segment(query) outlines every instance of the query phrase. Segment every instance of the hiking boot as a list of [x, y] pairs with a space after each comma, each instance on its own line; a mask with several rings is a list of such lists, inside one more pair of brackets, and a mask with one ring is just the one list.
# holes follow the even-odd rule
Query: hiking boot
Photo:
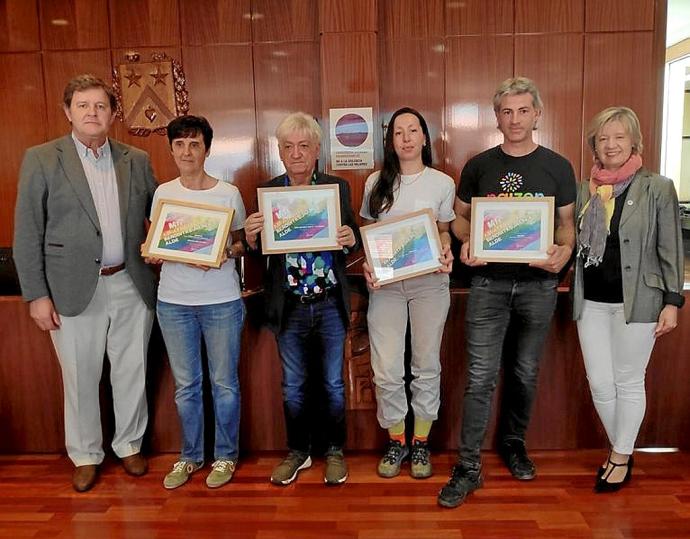
[[449, 480], [445, 486], [439, 492], [437, 499], [438, 504], [443, 507], [449, 508], [453, 508], [462, 504], [470, 493], [482, 486], [481, 468], [475, 470], [467, 468], [461, 464], [454, 466]]
[[274, 469], [270, 479], [271, 483], [278, 485], [287, 485], [294, 481], [301, 470], [309, 468], [312, 464], [309, 454], [299, 451], [291, 450], [283, 461], [277, 466]]
[[407, 456], [409, 452], [407, 446], [396, 440], [389, 440], [384, 456], [381, 459], [378, 464], [377, 471], [378, 475], [385, 478], [391, 478], [399, 475], [402, 462]]
[[512, 440], [503, 444], [499, 449], [499, 453], [512, 475], [519, 480], [533, 480], [536, 474], [536, 469], [532, 460], [528, 457], [524, 442], [520, 440]]
[[430, 461], [430, 453], [427, 441], [413, 440], [410, 456], [411, 465], [410, 474], [414, 479], [422, 479], [430, 477], [432, 474], [432, 465]]
[[218, 488], [229, 482], [232, 478], [237, 464], [235, 460], [223, 459], [217, 459], [212, 465], [212, 470], [206, 478], [206, 485], [210, 488]]
[[203, 466], [203, 462], [197, 463], [189, 461], [181, 460], [173, 465], [172, 471], [167, 474], [164, 479], [163, 484], [166, 489], [174, 489], [179, 487], [188, 481], [192, 474]]
[[348, 470], [342, 449], [335, 447], [330, 447], [326, 453], [326, 465], [324, 475], [324, 482], [329, 485], [335, 485], [344, 483], [347, 479], [348, 475]]

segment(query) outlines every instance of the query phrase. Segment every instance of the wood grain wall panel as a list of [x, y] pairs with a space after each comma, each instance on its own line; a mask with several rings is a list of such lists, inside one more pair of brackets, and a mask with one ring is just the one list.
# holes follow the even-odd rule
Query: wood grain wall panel
[[386, 39], [404, 39], [438, 37], [443, 36], [445, 32], [443, 15], [444, 11], [444, 0], [429, 0], [422, 2], [415, 0], [379, 0], [379, 35]]
[[377, 10], [377, 0], [319, 0], [319, 16], [320, 24], [319, 28], [322, 33], [331, 32], [341, 32], [378, 31]]
[[584, 28], [584, 16], [585, 0], [515, 0], [515, 33], [566, 32], [582, 32]]
[[[653, 60], [654, 44], [652, 32], [587, 34], [585, 38], [583, 109], [584, 133], [593, 116], [605, 108], [612, 106], [626, 106], [632, 108], [637, 114], [640, 120], [644, 142], [654, 141], [654, 132], [656, 128], [656, 99], [662, 96], [656, 96], [656, 67]], [[658, 170], [658, 152], [650, 146], [644, 153], [645, 166], [653, 170]], [[583, 140], [583, 172], [587, 174], [591, 166], [591, 153]]]
[[42, 44], [44, 49], [56, 50], [67, 49], [96, 49], [109, 47], [109, 35], [108, 0], [39, 0]]
[[502, 137], [496, 126], [496, 120], [492, 104], [493, 93], [500, 82], [513, 75], [513, 38], [509, 36], [465, 36], [446, 39], [445, 116], [446, 135], [445, 168], [446, 172], [456, 178], [469, 158], [502, 142]]
[[250, 0], [180, 0], [180, 12], [181, 40], [183, 45], [202, 45], [216, 43], [251, 42], [251, 11]]
[[[124, 123], [117, 119], [113, 125], [112, 136], [118, 140], [146, 151], [150, 156], [155, 175], [159, 182], [163, 182], [178, 176], [178, 170], [172, 159], [168, 142], [166, 137], [155, 133], [145, 137], [130, 135]], [[154, 47], [148, 48], [139, 47], [124, 49], [115, 49], [111, 50], [112, 66], [118, 66], [128, 62], [125, 55], [133, 49], [141, 55], [140, 62], [149, 62], [153, 53], [164, 53], [178, 61], [182, 61], [182, 53], [180, 47]], [[170, 85], [172, 77], [167, 77], [166, 82]], [[192, 102], [192, 96], [189, 101]]]
[[[434, 166], [442, 169], [444, 165], [443, 121], [444, 99], [444, 48], [442, 39], [428, 39], [380, 41], [380, 111], [381, 123], [387, 123], [393, 112], [402, 107], [407, 106], [414, 108], [423, 115], [429, 128], [432, 141]], [[410, 78], [410, 66], [414, 66], [415, 76]]]
[[[282, 119], [288, 114], [295, 111], [303, 111], [317, 118], [325, 131], [326, 126], [321, 115], [321, 103], [318, 43], [262, 43], [253, 45], [257, 133], [258, 173], [259, 181], [268, 179], [285, 171], [279, 157], [277, 143], [274, 135], [275, 129]], [[253, 201], [246, 200], [247, 204], [253, 204]]]
[[180, 37], [179, 11], [177, 0], [109, 0], [110, 8], [110, 27], [112, 48], [180, 45]]
[[[374, 124], [379, 116], [379, 105], [378, 52], [376, 34], [369, 32], [357, 33], [330, 33], [322, 35], [321, 46], [321, 79], [322, 113], [324, 132], [328, 133], [329, 125], [328, 120], [330, 108], [357, 107], [373, 107]], [[353, 208], [359, 208], [362, 199], [365, 179], [373, 171], [369, 170], [338, 170], [335, 174], [348, 180], [350, 184]], [[380, 162], [381, 134], [380, 129], [374, 128], [374, 154], [375, 162]], [[325, 136], [322, 155], [329, 155], [328, 137]], [[330, 158], [326, 158], [329, 165], [326, 169], [331, 173]]]
[[62, 108], [62, 97], [65, 86], [74, 76], [85, 73], [93, 73], [110, 83], [112, 70], [109, 50], [76, 51], [51, 51], [43, 53], [43, 63], [45, 86], [45, 95], [47, 115], [47, 139], [52, 139], [70, 133], [70, 127]]
[[585, 28], [586, 32], [600, 32], [611, 31], [618, 32], [649, 30], [653, 30], [654, 26], [655, 6], [656, 0], [586, 0]]
[[[13, 226], [18, 174], [25, 149], [44, 142], [46, 134], [46, 115], [41, 58], [39, 53], [0, 54], [0, 64], [3, 68], [0, 72], [0, 94], [6, 97], [0, 101], [0, 116], [8, 127], [7, 131], [11, 131], [11, 136], [5, 137], [0, 145], [0, 161], [3, 165], [0, 175], [0, 246], [10, 246], [12, 242]], [[18, 100], [11, 96], [19, 96]]]
[[0, 416], [3, 424], [0, 439], [0, 452], [58, 452], [64, 448], [64, 431], [62, 415], [62, 387], [60, 369], [48, 333], [39, 330], [29, 315], [28, 306], [18, 297], [0, 297], [0, 317], [3, 321], [0, 325]]
[[316, 41], [318, 37], [319, 5], [317, 0], [252, 0], [252, 24], [253, 42], [298, 41]]
[[36, 3], [32, 1], [20, 0], [4, 0], [0, 5], [0, 52], [39, 50], [40, 46], [38, 15]]
[[581, 178], [580, 169], [582, 142], [581, 128], [582, 122], [582, 109], [572, 103], [582, 103], [582, 71], [584, 58], [583, 45], [583, 36], [579, 34], [515, 36], [515, 74], [528, 77], [534, 80], [538, 87], [544, 104], [544, 110], [535, 133], [535, 141], [565, 156], [573, 165], [577, 178]]
[[252, 49], [250, 45], [218, 45], [220, 46], [183, 47], [183, 61], [185, 66], [190, 97], [190, 113], [204, 115], [214, 128], [214, 139], [209, 157], [206, 162], [207, 172], [219, 178], [231, 182], [239, 188], [246, 203], [256, 186], [256, 162], [257, 158], [254, 89], [252, 77]]
[[503, 34], [512, 33], [514, 28], [514, 15], [513, 0], [467, 0], [461, 1], [445, 0], [446, 36], [452, 36], [456, 35]]

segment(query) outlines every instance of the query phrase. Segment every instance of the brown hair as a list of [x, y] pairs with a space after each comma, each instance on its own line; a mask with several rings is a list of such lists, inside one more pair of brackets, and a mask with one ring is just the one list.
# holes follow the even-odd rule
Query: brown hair
[[71, 105], [73, 95], [75, 91], [84, 91], [93, 88], [99, 88], [103, 89], [109, 99], [110, 106], [113, 112], [117, 107], [117, 101], [113, 89], [100, 78], [92, 74], [81, 74], [70, 80], [66, 86], [63, 93], [63, 103], [68, 109]]

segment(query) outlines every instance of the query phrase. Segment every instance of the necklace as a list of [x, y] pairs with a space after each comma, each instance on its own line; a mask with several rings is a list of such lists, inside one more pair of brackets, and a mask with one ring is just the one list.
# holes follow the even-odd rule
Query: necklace
[[404, 184], [405, 185], [410, 185], [416, 182], [424, 174], [427, 169], [426, 165], [421, 171], [413, 175], [406, 175], [409, 179], [405, 178], [404, 182], [403, 179], [404, 176], [401, 173], [400, 177], [400, 183]]

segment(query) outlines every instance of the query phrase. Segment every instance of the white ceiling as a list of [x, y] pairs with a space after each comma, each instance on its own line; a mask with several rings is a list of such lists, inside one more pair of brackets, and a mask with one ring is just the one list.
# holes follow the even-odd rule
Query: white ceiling
[[668, 0], [667, 15], [667, 27], [666, 46], [668, 47], [685, 39], [690, 37], [690, 0]]

